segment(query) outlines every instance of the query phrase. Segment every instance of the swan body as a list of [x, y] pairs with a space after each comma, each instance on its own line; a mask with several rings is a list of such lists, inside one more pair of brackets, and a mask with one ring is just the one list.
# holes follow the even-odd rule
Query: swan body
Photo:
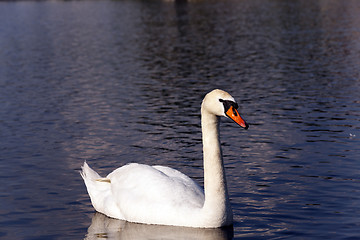
[[215, 228], [232, 224], [233, 218], [228, 194], [219, 138], [219, 117], [224, 116], [230, 118], [244, 128], [248, 128], [247, 124], [240, 116], [237, 110], [237, 103], [227, 92], [220, 90], [213, 90], [205, 96], [201, 108], [201, 119], [203, 139], [204, 169], [204, 191], [199, 185], [184, 174], [174, 169], [163, 166], [152, 166], [134, 163], [128, 164], [113, 171], [104, 179], [87, 165], [86, 161], [82, 167], [81, 175], [84, 181], [92, 203], [96, 211], [100, 212], [110, 217], [139, 223], [208, 228]]

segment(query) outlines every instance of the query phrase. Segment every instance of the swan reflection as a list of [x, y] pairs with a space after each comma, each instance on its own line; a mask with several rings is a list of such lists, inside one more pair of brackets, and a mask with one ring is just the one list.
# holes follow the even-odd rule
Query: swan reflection
[[225, 240], [233, 239], [233, 227], [210, 229], [199, 228], [177, 227], [173, 226], [151, 225], [132, 223], [116, 219], [110, 218], [98, 212], [93, 215], [92, 221], [85, 239], [87, 240], [104, 239], [119, 239], [123, 240], [132, 239], [170, 239], [184, 239]]

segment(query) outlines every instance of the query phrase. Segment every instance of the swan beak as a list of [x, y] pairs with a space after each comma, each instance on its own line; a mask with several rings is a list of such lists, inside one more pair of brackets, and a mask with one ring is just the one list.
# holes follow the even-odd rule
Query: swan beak
[[225, 112], [226, 116], [233, 120], [234, 121], [239, 125], [245, 129], [248, 129], [249, 127], [249, 126], [245, 121], [240, 115], [237, 110], [233, 106], [229, 106], [231, 107]]

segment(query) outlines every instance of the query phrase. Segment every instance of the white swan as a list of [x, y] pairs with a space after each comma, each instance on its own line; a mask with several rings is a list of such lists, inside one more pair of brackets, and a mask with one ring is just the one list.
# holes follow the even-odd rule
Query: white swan
[[85, 183], [93, 205], [96, 210], [110, 217], [139, 223], [208, 228], [213, 228], [231, 225], [233, 220], [232, 212], [229, 200], [219, 138], [219, 116], [229, 117], [246, 130], [249, 126], [240, 116], [237, 110], [238, 106], [233, 97], [225, 91], [219, 90], [213, 90], [205, 96], [201, 108], [201, 121], [203, 138], [204, 172], [204, 191], [192, 180], [187, 176], [172, 168], [161, 166], [154, 166], [132, 163], [116, 169], [105, 178], [101, 177], [85, 163], [82, 167], [81, 175]]

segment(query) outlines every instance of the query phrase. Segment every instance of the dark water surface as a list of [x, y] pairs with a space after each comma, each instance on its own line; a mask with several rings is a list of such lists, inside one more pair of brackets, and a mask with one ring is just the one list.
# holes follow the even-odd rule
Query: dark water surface
[[0, 238], [6, 239], [226, 239], [232, 234], [230, 230], [200, 230], [131, 224], [95, 215], [82, 180], [78, 172], [84, 160], [103, 175], [128, 162], [167, 165], [182, 171], [202, 183], [202, 163], [200, 123], [200, 104], [204, 94], [215, 88], [227, 90], [238, 100], [241, 114], [251, 125], [248, 131], [240, 129], [227, 120], [222, 121], [222, 142], [229, 188], [235, 221], [233, 231], [234, 238], [263, 239], [299, 238], [304, 239], [360, 239], [360, 1], [278, 1], [219, 1], [174, 2], [158, 1], [82, 1], [0, 2]]

